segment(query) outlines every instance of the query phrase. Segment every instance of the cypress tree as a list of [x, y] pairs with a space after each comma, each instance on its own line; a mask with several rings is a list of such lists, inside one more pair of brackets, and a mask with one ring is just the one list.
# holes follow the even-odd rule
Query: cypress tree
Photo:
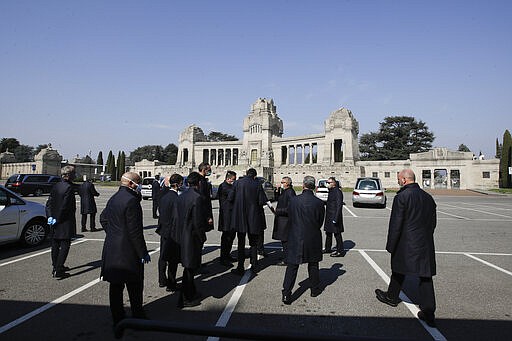
[[499, 142], [497, 137], [496, 139], [496, 151], [495, 158], [501, 158], [501, 152], [502, 146]]
[[509, 173], [509, 169], [512, 165], [512, 137], [508, 129], [504, 132], [503, 141], [501, 152], [500, 165], [500, 170], [502, 187], [507, 188], [512, 187], [512, 178]]
[[109, 153], [107, 159], [106, 169], [107, 173], [111, 175], [112, 179], [113, 180], [114, 180], [116, 176], [115, 171], [115, 159], [111, 150]]
[[99, 151], [96, 162], [96, 164], [101, 165], [105, 164], [104, 163], [103, 158], [102, 151]]

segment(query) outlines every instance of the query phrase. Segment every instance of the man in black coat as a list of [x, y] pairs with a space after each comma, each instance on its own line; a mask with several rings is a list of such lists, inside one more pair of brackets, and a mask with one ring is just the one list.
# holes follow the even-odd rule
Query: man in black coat
[[160, 256], [158, 261], [159, 287], [166, 287], [166, 290], [170, 292], [176, 291], [177, 287], [176, 280], [176, 274], [178, 265], [180, 261], [180, 236], [177, 229], [178, 209], [177, 210], [178, 191], [183, 183], [183, 177], [177, 173], [165, 178], [163, 187], [161, 191], [159, 206], [159, 214], [158, 227], [156, 231], [160, 236]]
[[200, 304], [200, 295], [197, 291], [194, 282], [194, 273], [201, 265], [202, 249], [203, 245], [206, 240], [206, 232], [210, 226], [209, 223], [208, 205], [205, 199], [199, 192], [198, 188], [199, 184], [200, 174], [196, 172], [193, 172], [188, 175], [187, 180], [189, 186], [188, 190], [178, 196], [178, 230], [181, 235], [180, 245], [181, 255], [181, 262], [184, 269], [182, 279], [182, 290], [178, 304], [179, 308], [196, 306]]
[[232, 262], [236, 260], [230, 255], [234, 239], [236, 232], [232, 229], [231, 222], [231, 217], [233, 205], [228, 201], [228, 197], [233, 188], [233, 184], [236, 179], [236, 173], [232, 171], [227, 171], [224, 182], [220, 184], [217, 193], [217, 197], [219, 201], [219, 207], [218, 230], [222, 232], [221, 237], [220, 260], [221, 264], [228, 267], [233, 267]]
[[317, 297], [321, 292], [319, 274], [319, 263], [322, 259], [322, 241], [321, 228], [324, 218], [324, 205], [323, 201], [314, 195], [315, 183], [315, 178], [311, 176], [306, 176], [303, 181], [303, 190], [302, 194], [291, 198], [288, 207], [288, 222], [289, 226], [288, 235], [288, 252], [285, 260], [287, 264], [286, 271], [283, 283], [282, 298], [283, 303], [288, 304], [292, 304], [292, 290], [296, 280], [299, 265], [303, 263], [308, 263], [308, 267], [309, 281], [311, 286], [310, 293], [311, 297]]
[[391, 255], [391, 266], [392, 274], [387, 292], [377, 289], [375, 290], [377, 299], [391, 306], [396, 306], [401, 302], [399, 295], [405, 275], [419, 277], [419, 296], [420, 300], [418, 318], [425, 321], [429, 326], [435, 326], [435, 315], [436, 303], [432, 278], [436, 273], [435, 249], [433, 236], [436, 225], [436, 204], [431, 195], [422, 190], [415, 181], [415, 173], [409, 169], [404, 169], [398, 175], [398, 182], [401, 187], [393, 201], [392, 210], [390, 217], [386, 249]]
[[260, 183], [256, 178], [257, 173], [254, 168], [247, 169], [246, 176], [234, 182], [233, 189], [229, 195], [228, 200], [233, 204], [233, 208], [231, 220], [232, 229], [237, 232], [238, 246], [238, 264], [237, 268], [232, 270], [233, 273], [240, 276], [244, 274], [245, 246], [245, 236], [248, 235], [250, 250], [250, 255], [251, 271], [254, 276], [257, 272], [258, 254], [257, 248], [260, 235], [266, 227], [265, 215], [264, 214], [263, 205], [267, 204], [268, 207], [272, 207], [266, 196]]
[[[342, 257], [346, 254], [343, 245], [342, 232], [344, 232], [343, 218], [342, 214], [343, 204], [343, 194], [334, 176], [327, 179], [328, 197], [326, 205], [324, 228], [326, 236], [324, 253], [330, 253], [330, 257]], [[336, 251], [332, 252], [332, 241], [333, 233], [336, 240]]]
[[73, 181], [75, 177], [75, 168], [69, 165], [61, 168], [61, 173], [62, 181], [55, 184], [51, 192], [47, 202], [47, 208], [48, 222], [52, 227], [52, 242], [51, 253], [53, 269], [52, 274], [54, 277], [61, 278], [69, 277], [69, 273], [65, 272], [70, 269], [64, 265], [70, 249], [71, 239], [76, 233], [76, 206], [75, 193]]
[[160, 190], [160, 176], [157, 174], [154, 179], [152, 183], [152, 207], [153, 217], [154, 219], [158, 219], [158, 214], [157, 216], [159, 202]]
[[287, 255], [288, 225], [288, 213], [287, 208], [291, 198], [295, 197], [296, 195], [292, 185], [292, 179], [289, 177], [283, 177], [281, 181], [281, 192], [278, 198], [278, 202], [275, 210], [275, 214], [273, 231], [272, 238], [276, 240], [280, 240], [282, 244], [283, 252], [283, 259], [278, 265], [285, 265], [284, 258], [285, 260]]
[[143, 307], [143, 294], [144, 264], [150, 261], [143, 233], [143, 216], [140, 202], [142, 197], [138, 189], [141, 179], [137, 173], [127, 172], [122, 175], [119, 190], [110, 198], [100, 216], [100, 222], [106, 234], [103, 249], [101, 275], [105, 281], [110, 282], [109, 293], [110, 307], [114, 326], [125, 317], [123, 305], [123, 292], [126, 284], [130, 301], [132, 316], [136, 318], [145, 318]]
[[200, 174], [200, 178], [198, 188], [199, 193], [202, 195], [207, 205], [207, 210], [209, 218], [208, 219], [208, 224], [209, 224], [207, 232], [213, 230], [214, 228], [213, 214], [211, 198], [212, 192], [212, 186], [206, 177], [211, 175], [211, 165], [207, 163], [203, 162], [198, 165], [198, 173]]
[[90, 180], [86, 180], [80, 185], [79, 189], [81, 212], [81, 231], [86, 233], [87, 216], [89, 213], [90, 217], [90, 228], [91, 232], [99, 231], [95, 228], [96, 224], [95, 219], [97, 211], [96, 203], [94, 197], [101, 195], [96, 191], [94, 184]]

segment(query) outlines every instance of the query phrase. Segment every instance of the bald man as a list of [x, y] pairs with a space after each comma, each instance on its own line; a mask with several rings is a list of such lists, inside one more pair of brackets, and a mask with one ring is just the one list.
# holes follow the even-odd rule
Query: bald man
[[142, 307], [143, 299], [143, 286], [144, 264], [150, 261], [143, 234], [143, 217], [140, 203], [141, 199], [140, 189], [141, 177], [136, 173], [128, 172], [122, 175], [120, 188], [110, 199], [100, 216], [100, 222], [106, 234], [103, 250], [101, 276], [110, 283], [109, 293], [110, 305], [114, 328], [125, 316], [123, 305], [123, 292], [126, 284], [129, 296], [132, 314], [133, 318], [146, 318]]
[[375, 292], [378, 300], [393, 307], [397, 306], [401, 301], [399, 295], [405, 276], [419, 277], [419, 307], [418, 318], [424, 321], [431, 327], [435, 327], [435, 315], [436, 303], [432, 278], [436, 273], [435, 249], [433, 236], [436, 225], [436, 204], [432, 197], [420, 188], [416, 182], [414, 172], [409, 169], [404, 169], [398, 174], [397, 178], [400, 189], [394, 199], [390, 218], [386, 248], [391, 255], [391, 266], [392, 274], [387, 293], [377, 288]]

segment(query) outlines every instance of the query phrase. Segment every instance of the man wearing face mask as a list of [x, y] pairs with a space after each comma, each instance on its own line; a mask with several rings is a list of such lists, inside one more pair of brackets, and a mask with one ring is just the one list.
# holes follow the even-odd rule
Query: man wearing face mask
[[[328, 198], [326, 202], [326, 206], [324, 228], [326, 236], [324, 253], [330, 253], [330, 257], [342, 257], [346, 254], [343, 245], [342, 232], [344, 232], [344, 228], [342, 212], [343, 206], [343, 194], [340, 187], [338, 185], [335, 177], [330, 177], [327, 181], [329, 193], [328, 194]], [[331, 253], [333, 233], [336, 240], [336, 251]]]
[[67, 165], [61, 169], [61, 173], [62, 181], [55, 184], [51, 192], [47, 202], [46, 207], [48, 218], [48, 222], [52, 228], [52, 242], [51, 253], [53, 269], [52, 272], [53, 277], [60, 278], [70, 277], [69, 273], [65, 272], [70, 269], [64, 265], [70, 249], [71, 239], [76, 234], [76, 216], [75, 218], [76, 205], [75, 194], [73, 186], [73, 181], [76, 175], [74, 166]]
[[123, 305], [123, 292], [126, 285], [129, 294], [132, 316], [136, 318], [145, 318], [143, 307], [143, 294], [144, 264], [151, 261], [143, 235], [143, 221], [140, 188], [141, 178], [137, 173], [127, 172], [122, 175], [119, 190], [110, 198], [100, 216], [100, 222], [106, 234], [102, 255], [101, 277], [110, 283], [109, 294], [110, 306], [114, 327], [125, 317]]
[[288, 212], [287, 208], [291, 198], [297, 195], [296, 194], [292, 186], [292, 179], [289, 177], [283, 177], [281, 181], [281, 193], [278, 198], [278, 202], [275, 211], [274, 226], [273, 231], [272, 238], [276, 240], [280, 240], [282, 244], [283, 254], [283, 260], [277, 265], [286, 265], [284, 261], [287, 255], [288, 225]]
[[200, 175], [199, 186], [198, 190], [201, 195], [204, 199], [206, 203], [207, 207], [208, 221], [208, 227], [207, 231], [210, 231], [214, 229], [213, 215], [212, 206], [211, 200], [212, 188], [211, 184], [206, 177], [211, 175], [211, 165], [207, 163], [203, 162], [198, 165], [198, 172]]

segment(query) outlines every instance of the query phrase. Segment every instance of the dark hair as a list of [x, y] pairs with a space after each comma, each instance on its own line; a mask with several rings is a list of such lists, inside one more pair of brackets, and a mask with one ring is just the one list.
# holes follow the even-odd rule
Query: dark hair
[[183, 177], [179, 174], [172, 174], [169, 180], [169, 182], [171, 185], [174, 184], [178, 184], [183, 182]]
[[246, 175], [254, 178], [255, 177], [257, 176], [257, 172], [254, 168], [250, 168], [246, 171]]
[[208, 168], [209, 167], [211, 167], [209, 163], [205, 162], [201, 162], [203, 163], [200, 163], [198, 167], [198, 171], [200, 172]]
[[228, 170], [226, 174], [225, 179], [234, 178], [236, 179], [236, 172], [232, 171], [230, 171]]
[[187, 183], [190, 185], [188, 186], [197, 186], [199, 183], [201, 176], [198, 172], [192, 172], [188, 175], [187, 179]]

